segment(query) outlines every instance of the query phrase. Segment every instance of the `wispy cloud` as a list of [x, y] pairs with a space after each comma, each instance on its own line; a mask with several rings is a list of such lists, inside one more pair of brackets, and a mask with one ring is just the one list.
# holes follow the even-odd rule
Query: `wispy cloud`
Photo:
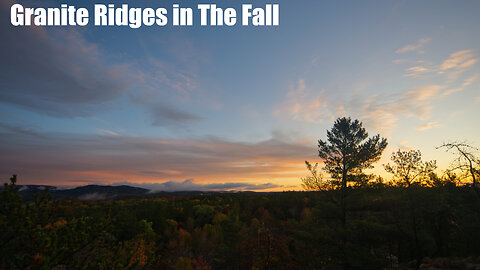
[[431, 68], [422, 66], [414, 66], [409, 68], [405, 71], [408, 72], [404, 75], [407, 77], [420, 78], [433, 71]]
[[152, 90], [164, 92], [174, 93], [182, 99], [188, 99], [193, 90], [198, 87], [198, 84], [196, 76], [196, 72], [192, 68], [194, 61], [189, 58], [189, 62], [181, 64], [179, 69], [175, 64], [168, 61], [164, 61], [153, 57], [149, 57], [146, 64], [150, 69], [141, 71], [141, 76], [143, 79], [143, 85]]
[[417, 51], [421, 52], [421, 49], [432, 40], [429, 37], [425, 38], [419, 39], [417, 43], [407, 45], [395, 51], [397, 54], [401, 54], [413, 51]]
[[326, 90], [318, 91], [316, 97], [306, 86], [304, 80], [299, 80], [296, 86], [288, 92], [286, 100], [274, 110], [274, 115], [278, 116], [287, 115], [293, 120], [317, 123], [332, 122], [335, 117], [346, 116], [348, 111], [352, 116], [359, 117], [366, 125], [383, 132], [388, 132], [395, 127], [398, 120], [401, 116], [414, 117], [424, 121], [429, 119], [433, 102], [441, 96], [445, 86], [441, 85], [428, 85], [415, 88], [398, 94], [382, 95], [373, 95], [365, 97], [359, 96], [354, 97], [350, 102], [342, 102], [339, 100], [332, 100], [328, 95]]
[[477, 58], [473, 51], [474, 50], [463, 50], [452, 53], [440, 66], [438, 73], [446, 75], [448, 79], [453, 80], [457, 78], [461, 74], [466, 71], [470, 68], [476, 63], [480, 60], [480, 58]]
[[295, 87], [291, 87], [290, 91], [288, 92], [284, 103], [277, 107], [274, 111], [275, 116], [287, 115], [293, 119], [308, 122], [314, 123], [331, 122], [333, 119], [333, 115], [330, 111], [329, 106], [329, 100], [325, 90], [315, 91], [308, 89], [303, 79], [300, 79]]
[[401, 100], [402, 101], [406, 104], [418, 103], [425, 102], [429, 100], [433, 97], [441, 90], [445, 88], [444, 86], [440, 85], [426, 85], [428, 86], [419, 87], [406, 92], [402, 95]]
[[465, 89], [462, 87], [458, 87], [460, 88], [455, 88], [449, 89], [443, 92], [441, 95], [445, 97], [446, 96], [452, 95], [452, 94], [463, 91]]
[[116, 132], [110, 130], [102, 129], [97, 129], [96, 132], [97, 134], [104, 135], [114, 136], [118, 136], [120, 135]]
[[42, 137], [42, 134], [35, 130], [31, 129], [32, 128], [22, 126], [14, 125], [9, 124], [0, 122], [0, 135], [6, 136], [14, 134], [20, 135], [25, 135], [31, 137]]
[[446, 90], [441, 94], [443, 97], [451, 95], [455, 93], [463, 91], [464, 89], [476, 81], [478, 77], [478, 74], [476, 73], [471, 77], [467, 78], [462, 84], [460, 87], [453, 88]]
[[398, 95], [394, 95], [389, 97], [376, 95], [371, 97], [360, 103], [361, 104], [359, 114], [361, 118], [366, 120], [364, 121], [375, 129], [388, 132], [393, 128], [401, 115], [412, 116], [422, 120], [426, 120], [429, 118], [433, 100], [444, 87], [440, 85], [426, 85], [428, 86], [419, 87], [405, 92]]
[[471, 50], [462, 50], [451, 54], [450, 57], [443, 62], [440, 67], [441, 70], [458, 69], [462, 69], [468, 67], [469, 67], [478, 61], [479, 59], [474, 57], [473, 51]]
[[[460, 77], [460, 75], [469, 70], [480, 60], [475, 54], [473, 50], [461, 50], [451, 54], [444, 60], [439, 64], [428, 64], [423, 61], [414, 66], [407, 68], [404, 76], [418, 79], [419, 78], [434, 77], [432, 76], [440, 75], [444, 76], [451, 82]], [[470, 78], [471, 81], [466, 81], [467, 85], [471, 83], [476, 80], [476, 75]]]
[[438, 127], [440, 126], [438, 122], [429, 122], [425, 124], [417, 127], [416, 129], [422, 131]]
[[476, 72], [473, 76], [464, 81], [463, 85], [461, 86], [466, 87], [470, 85], [476, 81], [479, 77], [479, 74], [477, 73]]

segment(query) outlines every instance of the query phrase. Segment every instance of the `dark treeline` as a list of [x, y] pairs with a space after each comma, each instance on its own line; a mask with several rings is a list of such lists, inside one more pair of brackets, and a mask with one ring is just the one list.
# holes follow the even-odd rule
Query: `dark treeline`
[[[47, 191], [28, 203], [23, 202], [13, 179], [0, 193], [1, 269], [341, 269], [390, 269], [425, 268], [440, 263], [432, 258], [440, 258], [444, 269], [466, 269], [478, 260], [480, 248], [480, 201], [474, 190], [437, 179], [429, 186], [398, 187], [376, 182], [360, 187], [348, 187], [345, 199], [346, 211], [342, 210], [340, 189], [311, 192], [257, 193], [239, 193], [179, 196], [124, 200], [88, 201], [53, 201]], [[343, 213], [347, 221], [343, 227]]]

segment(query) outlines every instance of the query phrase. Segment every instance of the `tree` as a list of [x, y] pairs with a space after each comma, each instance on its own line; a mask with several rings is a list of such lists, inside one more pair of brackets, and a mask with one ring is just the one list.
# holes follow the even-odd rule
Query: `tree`
[[341, 185], [342, 189], [346, 188], [349, 182], [353, 182], [364, 176], [363, 169], [372, 168], [372, 164], [380, 159], [382, 153], [387, 145], [386, 139], [382, 138], [378, 134], [368, 139], [368, 134], [360, 121], [356, 120], [352, 121], [350, 117], [347, 118], [343, 117], [336, 120], [331, 130], [327, 132], [327, 141], [318, 140], [319, 156], [324, 159], [325, 168], [336, 181]]
[[368, 139], [368, 134], [360, 121], [343, 117], [336, 120], [331, 130], [327, 132], [327, 141], [318, 140], [319, 155], [324, 161], [325, 169], [331, 176], [334, 180], [334, 184], [340, 185], [341, 192], [340, 203], [341, 238], [341, 248], [342, 258], [341, 265], [342, 269], [350, 268], [346, 264], [347, 256], [346, 252], [347, 240], [346, 230], [347, 218], [346, 198], [348, 182], [363, 181], [366, 177], [362, 170], [369, 168], [373, 168], [372, 164], [380, 159], [382, 153], [387, 145], [386, 139], [382, 138], [378, 134]]
[[480, 188], [478, 185], [477, 181], [480, 176], [480, 159], [474, 155], [474, 151], [478, 150], [478, 149], [466, 143], [453, 142], [451, 143], [445, 143], [436, 149], [445, 148], [447, 152], [451, 151], [456, 152], [457, 157], [452, 164], [452, 168], [448, 172], [460, 171], [462, 175], [461, 176], [463, 179], [471, 177], [472, 179], [472, 186], [476, 192], [479, 197], [480, 195]]
[[308, 177], [301, 178], [302, 182], [302, 186], [305, 190], [314, 191], [324, 190], [328, 190], [332, 188], [331, 184], [324, 180], [323, 174], [319, 171], [318, 170], [318, 162], [314, 165], [313, 165], [307, 161], [305, 161], [307, 168], [311, 174], [311, 176], [306, 176]]
[[407, 187], [408, 195], [408, 207], [411, 221], [411, 225], [413, 236], [413, 244], [411, 249], [412, 255], [415, 259], [415, 267], [417, 270], [424, 255], [424, 249], [419, 239], [419, 231], [418, 218], [416, 213], [417, 211], [417, 204], [410, 189], [413, 184], [421, 184], [426, 177], [436, 169], [436, 161], [422, 162], [421, 156], [421, 152], [418, 150], [402, 151], [400, 149], [392, 154], [391, 160], [393, 161], [393, 165], [387, 164], [384, 166], [386, 171], [393, 174], [395, 183], [400, 186]]
[[404, 151], [399, 150], [393, 153], [391, 159], [393, 161], [393, 165], [388, 164], [384, 165], [386, 171], [393, 174], [394, 180], [398, 186], [403, 186], [409, 187], [415, 183], [420, 183], [432, 172], [436, 169], [436, 161], [422, 162], [421, 158], [421, 154], [420, 150], [416, 150]]

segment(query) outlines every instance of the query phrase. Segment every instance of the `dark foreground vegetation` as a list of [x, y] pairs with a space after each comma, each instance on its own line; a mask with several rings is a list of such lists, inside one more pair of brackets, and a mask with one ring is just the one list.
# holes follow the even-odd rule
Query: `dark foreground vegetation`
[[[429, 187], [413, 185], [407, 188], [388, 186], [379, 182], [344, 190], [329, 190], [312, 192], [256, 193], [241, 193], [175, 196], [139, 199], [94, 201], [52, 201], [48, 191], [36, 197], [33, 202], [25, 203], [19, 193], [13, 176], [10, 183], [0, 191], [0, 246], [0, 269], [341, 269], [403, 269], [414, 268], [437, 269], [476, 269], [480, 253], [480, 200], [472, 188], [458, 187], [447, 181], [438, 181]], [[340, 198], [344, 198], [343, 210]]]

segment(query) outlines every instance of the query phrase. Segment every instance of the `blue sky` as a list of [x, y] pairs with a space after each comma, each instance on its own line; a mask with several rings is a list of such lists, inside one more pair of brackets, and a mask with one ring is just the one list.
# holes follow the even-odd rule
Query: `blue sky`
[[[9, 21], [10, 0], [1, 0], [1, 46], [0, 123], [1, 175], [5, 180], [12, 173], [18, 173], [20, 182], [71, 185], [91, 183], [138, 182], [161, 183], [168, 181], [202, 184], [245, 183], [245, 189], [265, 188], [275, 190], [299, 189], [300, 177], [306, 175], [303, 160], [320, 161], [316, 156], [316, 140], [323, 138], [337, 116], [350, 116], [361, 120], [371, 135], [378, 133], [389, 139], [389, 147], [374, 172], [384, 174], [381, 164], [387, 162], [391, 152], [397, 149], [420, 149], [427, 160], [437, 159], [441, 174], [453, 157], [434, 148], [444, 142], [459, 140], [479, 146], [477, 117], [480, 105], [480, 25], [478, 1], [277, 1], [280, 5], [280, 27], [233, 26], [201, 27], [197, 16], [192, 27], [97, 27], [90, 24], [85, 27], [12, 27]], [[136, 1], [128, 4], [137, 7], [171, 7], [172, 1]], [[19, 1], [25, 6], [59, 7], [60, 1], [37, 2]], [[239, 8], [243, 2], [217, 0], [217, 6]], [[95, 2], [79, 1], [69, 3], [90, 9]], [[177, 1], [180, 5], [196, 9], [192, 1]], [[265, 1], [254, 1], [253, 6], [265, 5]]]

